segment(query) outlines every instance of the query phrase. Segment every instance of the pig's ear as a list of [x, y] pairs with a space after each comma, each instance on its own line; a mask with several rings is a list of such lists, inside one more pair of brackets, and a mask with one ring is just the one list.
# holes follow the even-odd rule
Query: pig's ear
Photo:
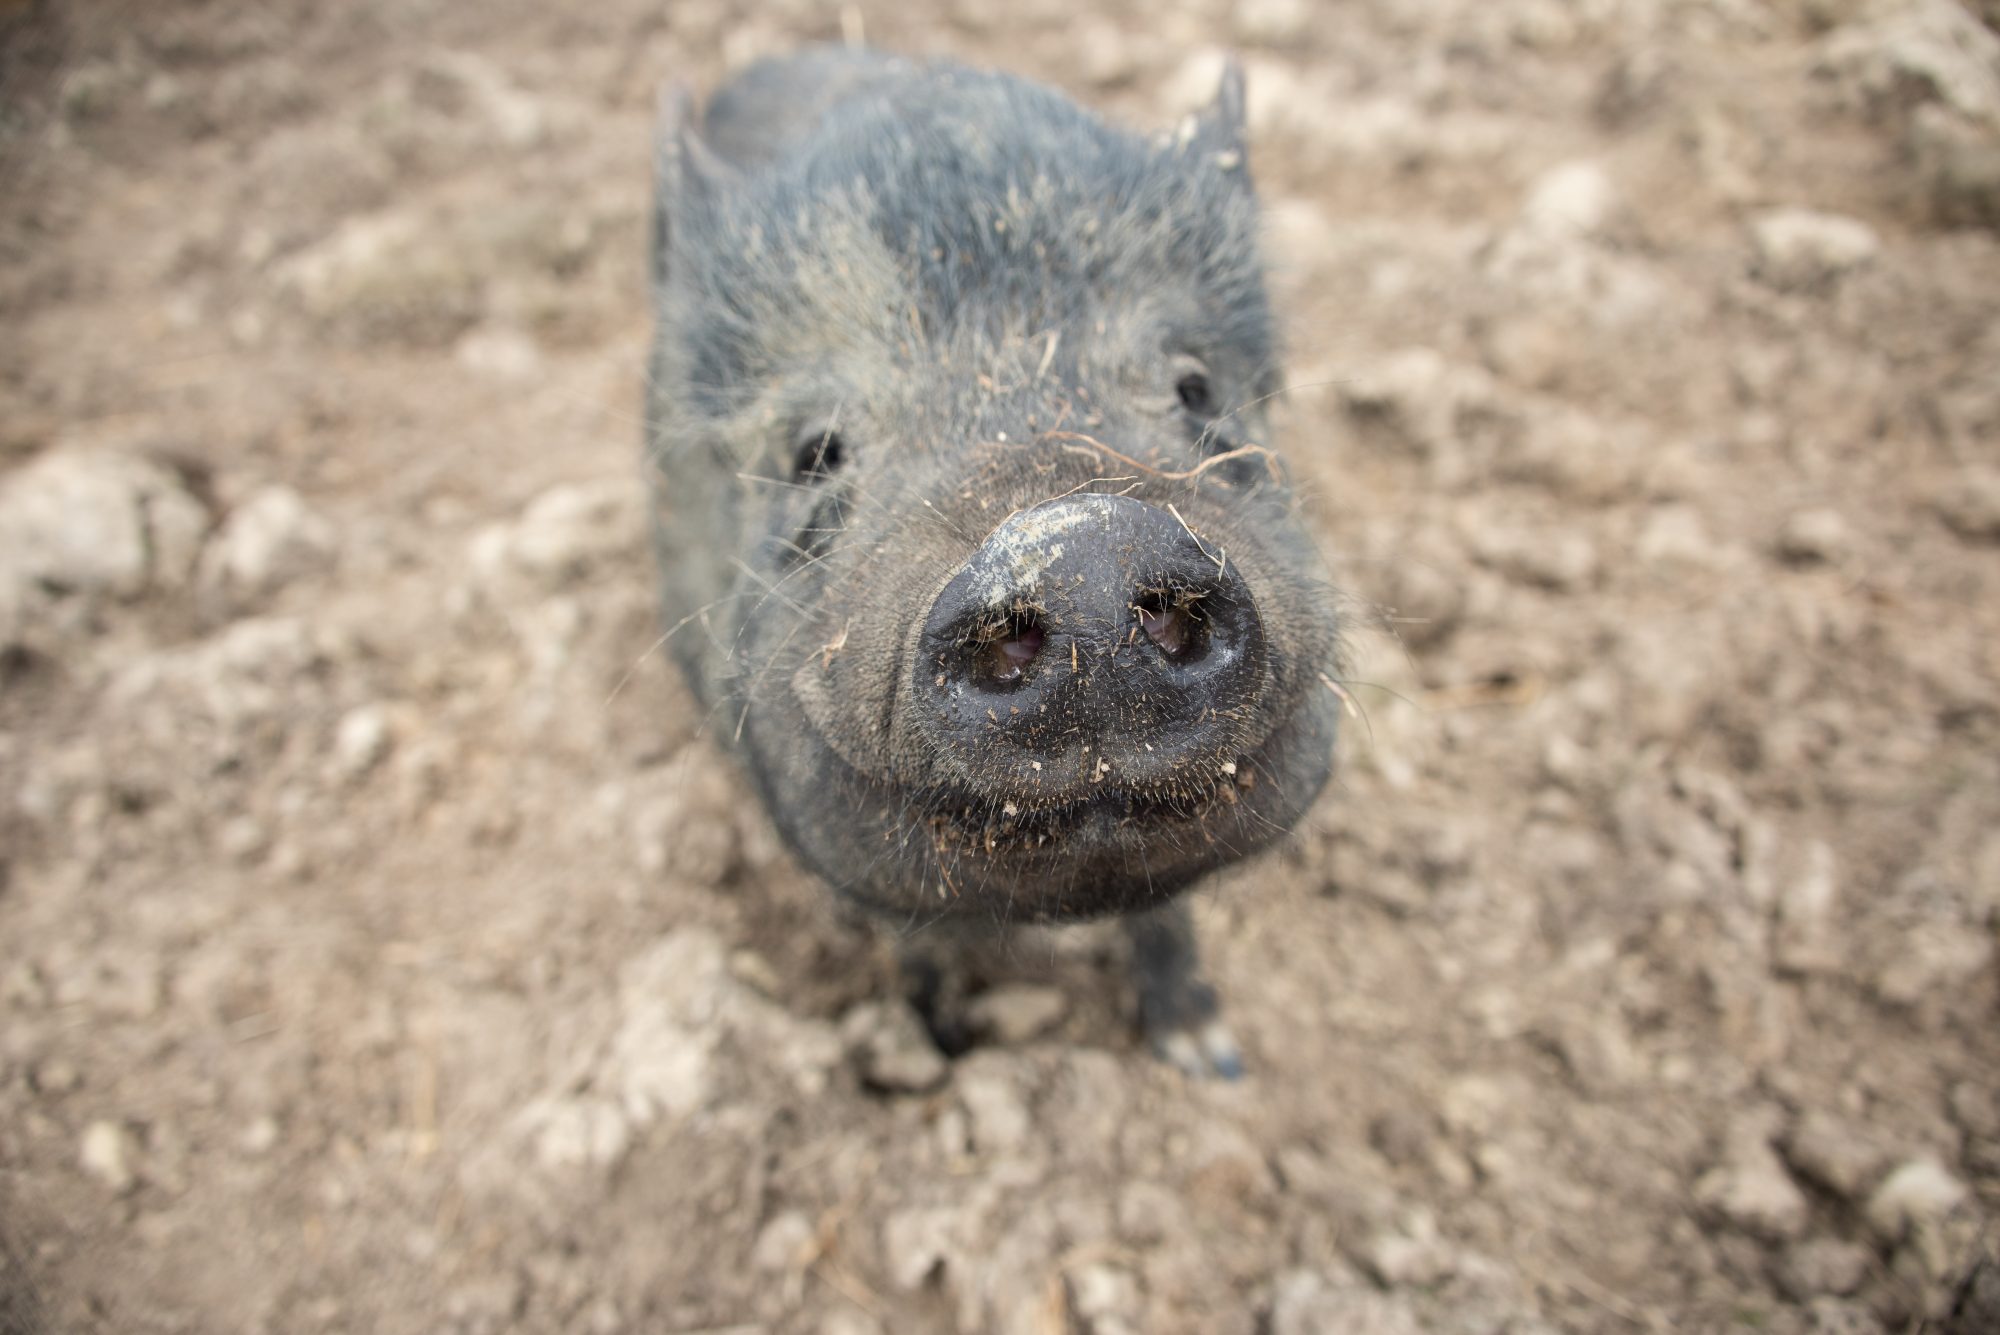
[[1244, 69], [1239, 59], [1232, 54], [1226, 57], [1216, 93], [1210, 103], [1198, 115], [1201, 138], [1211, 141], [1217, 151], [1233, 150], [1241, 154], [1245, 149], [1246, 98]]
[[1202, 158], [1227, 173], [1247, 182], [1245, 77], [1241, 63], [1233, 54], [1226, 58], [1215, 94], [1207, 105], [1183, 119], [1177, 127], [1161, 139], [1170, 151], [1185, 158]]
[[676, 231], [692, 211], [716, 197], [734, 171], [701, 138], [694, 98], [685, 85], [675, 84], [661, 90], [655, 136], [655, 180], [649, 272], [656, 291], [667, 280]]

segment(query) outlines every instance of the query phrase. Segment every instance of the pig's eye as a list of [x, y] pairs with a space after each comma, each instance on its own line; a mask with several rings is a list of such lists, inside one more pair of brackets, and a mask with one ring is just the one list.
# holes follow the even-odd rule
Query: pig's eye
[[814, 484], [828, 480], [845, 462], [846, 450], [841, 437], [832, 431], [816, 431], [805, 436], [798, 445], [794, 461], [794, 480], [799, 483]]
[[1214, 415], [1215, 409], [1213, 393], [1208, 376], [1200, 371], [1187, 371], [1180, 376], [1176, 383], [1176, 394], [1181, 407], [1190, 414], [1199, 417], [1208, 417]]

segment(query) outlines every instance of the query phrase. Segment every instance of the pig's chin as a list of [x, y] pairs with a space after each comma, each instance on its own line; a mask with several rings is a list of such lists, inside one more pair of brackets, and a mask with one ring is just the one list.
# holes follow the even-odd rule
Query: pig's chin
[[1309, 698], [1248, 751], [1204, 782], [1144, 787], [1107, 781], [1064, 799], [1037, 801], [951, 786], [904, 788], [854, 771], [820, 738], [818, 764], [833, 766], [842, 782], [820, 782], [794, 795], [793, 817], [782, 821], [794, 848], [844, 896], [864, 908], [914, 921], [951, 916], [996, 921], [1075, 921], [1127, 911], [1168, 899], [1205, 874], [1255, 853], [1285, 836], [1326, 782], [1331, 769], [1334, 711]]

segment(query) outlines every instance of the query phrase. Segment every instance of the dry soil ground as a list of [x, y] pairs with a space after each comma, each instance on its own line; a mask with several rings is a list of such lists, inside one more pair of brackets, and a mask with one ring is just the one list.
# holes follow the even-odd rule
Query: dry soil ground
[[[2000, 44], [1986, 12], [1946, 0], [1208, 0], [743, 6], [696, 0], [11, 4], [0, 14], [0, 1135], [0, 1318], [66, 1331], [1391, 1332], [1992, 1329], [2000, 1181], [2000, 471]], [[1361, 681], [1338, 782], [1288, 849], [1205, 890], [1198, 909], [1253, 1075], [1240, 1085], [1189, 1084], [1135, 1042], [1111, 938], [1080, 931], [1029, 944], [992, 1005], [999, 1031], [923, 1094], [866, 1088], [849, 1050], [891, 988], [885, 956], [789, 864], [654, 646], [637, 485], [649, 119], [663, 79], [710, 87], [760, 52], [852, 36], [1032, 73], [1147, 128], [1207, 98], [1223, 47], [1244, 52], [1274, 278], [1292, 330], [1286, 448], [1343, 585], [1402, 635], [1356, 626]]]

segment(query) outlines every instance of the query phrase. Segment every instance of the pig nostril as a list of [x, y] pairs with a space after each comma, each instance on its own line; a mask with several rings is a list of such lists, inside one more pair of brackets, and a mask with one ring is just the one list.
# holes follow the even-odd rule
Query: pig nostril
[[1142, 609], [1139, 614], [1140, 623], [1149, 637], [1170, 657], [1177, 657], [1186, 652], [1190, 630], [1186, 614], [1178, 607], [1156, 612]]
[[[889, 724], [922, 748], [919, 760], [943, 784], [1002, 811], [1025, 802], [1092, 806], [1091, 820], [1122, 829], [1131, 801], [1198, 799], [1204, 780], [1247, 750], [1260, 724], [1269, 657], [1254, 594], [1234, 559], [1223, 569], [1178, 515], [1126, 496], [1084, 492], [1017, 511], [995, 529], [939, 589], [913, 635], [906, 689]], [[1144, 871], [1142, 851], [1134, 844], [1133, 864]]]
[[1207, 645], [1207, 623], [1198, 610], [1199, 595], [1180, 591], [1164, 590], [1144, 594], [1133, 606], [1140, 628], [1168, 660], [1179, 664], [1199, 659]]
[[1028, 666], [1039, 656], [1047, 635], [1034, 613], [1023, 611], [980, 626], [974, 637], [974, 661], [977, 674], [983, 685], [1002, 687], [1011, 686], [1023, 681]]

